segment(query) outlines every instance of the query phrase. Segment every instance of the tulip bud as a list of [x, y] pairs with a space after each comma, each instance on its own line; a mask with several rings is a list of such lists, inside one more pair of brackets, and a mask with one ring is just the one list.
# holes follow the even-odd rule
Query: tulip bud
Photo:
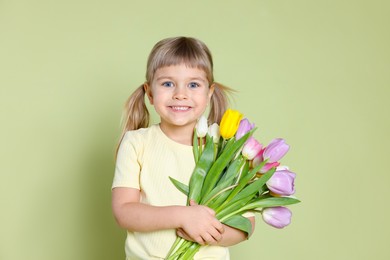
[[289, 196], [295, 193], [294, 181], [295, 179], [296, 174], [288, 170], [276, 170], [274, 174], [272, 176], [266, 183], [267, 186], [269, 190], [273, 193], [277, 195], [284, 196]]
[[251, 160], [261, 151], [262, 147], [262, 146], [256, 139], [251, 136], [248, 139], [243, 147], [242, 154], [247, 160]]
[[269, 208], [265, 208], [262, 212], [262, 217], [265, 222], [270, 225], [276, 228], [283, 228], [288, 225], [290, 224], [291, 220], [292, 213], [291, 212], [288, 208], [284, 207], [271, 207]]
[[248, 119], [245, 118], [241, 120], [236, 134], [235, 136], [236, 140], [238, 140], [247, 133], [255, 127], [255, 124], [251, 124]]
[[270, 170], [271, 169], [275, 167], [277, 167], [281, 164], [278, 162], [274, 162], [272, 163], [267, 163], [260, 169], [260, 173], [263, 174]]
[[213, 124], [209, 126], [208, 130], [208, 134], [213, 138], [213, 141], [214, 143], [218, 143], [220, 138], [219, 127], [220, 126], [216, 123], [213, 123]]
[[220, 135], [225, 139], [229, 139], [234, 136], [239, 126], [240, 121], [242, 117], [242, 115], [239, 111], [235, 110], [228, 109], [224, 114], [221, 120], [220, 127]]
[[205, 137], [208, 131], [207, 119], [206, 118], [203, 114], [199, 119], [197, 123], [195, 128], [196, 128], [197, 135], [200, 139], [201, 138]]
[[267, 158], [269, 163], [278, 161], [286, 154], [289, 149], [289, 145], [285, 143], [285, 140], [280, 138], [278, 138], [271, 141], [271, 143], [265, 148], [263, 156], [265, 161]]
[[263, 153], [264, 149], [265, 148], [261, 149], [259, 153], [253, 158], [252, 163], [252, 168], [256, 168], [261, 163], [264, 161], [263, 158]]

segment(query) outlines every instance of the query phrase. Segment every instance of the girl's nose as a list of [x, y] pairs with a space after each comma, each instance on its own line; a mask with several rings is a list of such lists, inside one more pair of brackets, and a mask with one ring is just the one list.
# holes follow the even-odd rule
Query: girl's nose
[[186, 99], [188, 98], [187, 93], [187, 89], [184, 87], [179, 86], [175, 88], [175, 93], [174, 91], [173, 99], [177, 100], [181, 100]]

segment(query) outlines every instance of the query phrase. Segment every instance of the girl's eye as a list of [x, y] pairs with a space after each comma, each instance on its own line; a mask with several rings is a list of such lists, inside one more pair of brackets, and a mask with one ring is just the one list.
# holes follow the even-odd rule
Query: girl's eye
[[173, 82], [164, 82], [163, 81], [162, 86], [167, 87], [173, 87]]
[[195, 88], [199, 87], [199, 84], [195, 82], [191, 82], [189, 85], [190, 88]]

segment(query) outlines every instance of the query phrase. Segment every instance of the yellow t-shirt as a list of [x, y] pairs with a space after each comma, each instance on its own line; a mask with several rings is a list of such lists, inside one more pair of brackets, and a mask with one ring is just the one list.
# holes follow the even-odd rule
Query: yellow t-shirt
[[[187, 184], [194, 168], [195, 164], [192, 151], [192, 147], [178, 143], [170, 139], [163, 133], [158, 125], [152, 125], [151, 127], [127, 132], [122, 141], [118, 152], [114, 178], [112, 187], [126, 187], [139, 189], [141, 196], [141, 202], [147, 204], [157, 206], [180, 205], [186, 205], [186, 196], [178, 190], [169, 180], [169, 176], [183, 183]], [[164, 259], [176, 238], [175, 230], [163, 230], [152, 232], [127, 232], [127, 236], [125, 245], [126, 259]], [[195, 259], [218, 259], [229, 260], [229, 254], [228, 247], [208, 246], [202, 247], [195, 257]]]

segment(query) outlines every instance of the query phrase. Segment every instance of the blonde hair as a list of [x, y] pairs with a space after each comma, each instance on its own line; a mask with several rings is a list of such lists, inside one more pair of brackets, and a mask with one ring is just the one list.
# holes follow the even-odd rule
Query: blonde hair
[[[222, 116], [228, 105], [228, 94], [233, 92], [233, 90], [221, 84], [214, 82], [213, 69], [213, 62], [211, 53], [207, 46], [201, 41], [197, 39], [189, 37], [175, 37], [164, 39], [158, 42], [153, 48], [148, 58], [146, 74], [146, 83], [151, 84], [157, 69], [168, 66], [184, 64], [188, 67], [202, 69], [205, 73], [210, 86], [214, 83], [214, 91], [210, 101], [210, 110], [208, 118], [209, 123], [220, 122]], [[135, 90], [125, 103], [122, 121], [123, 126], [121, 135], [120, 142], [127, 131], [149, 127], [149, 112], [145, 104], [145, 94], [144, 85], [141, 85]]]

